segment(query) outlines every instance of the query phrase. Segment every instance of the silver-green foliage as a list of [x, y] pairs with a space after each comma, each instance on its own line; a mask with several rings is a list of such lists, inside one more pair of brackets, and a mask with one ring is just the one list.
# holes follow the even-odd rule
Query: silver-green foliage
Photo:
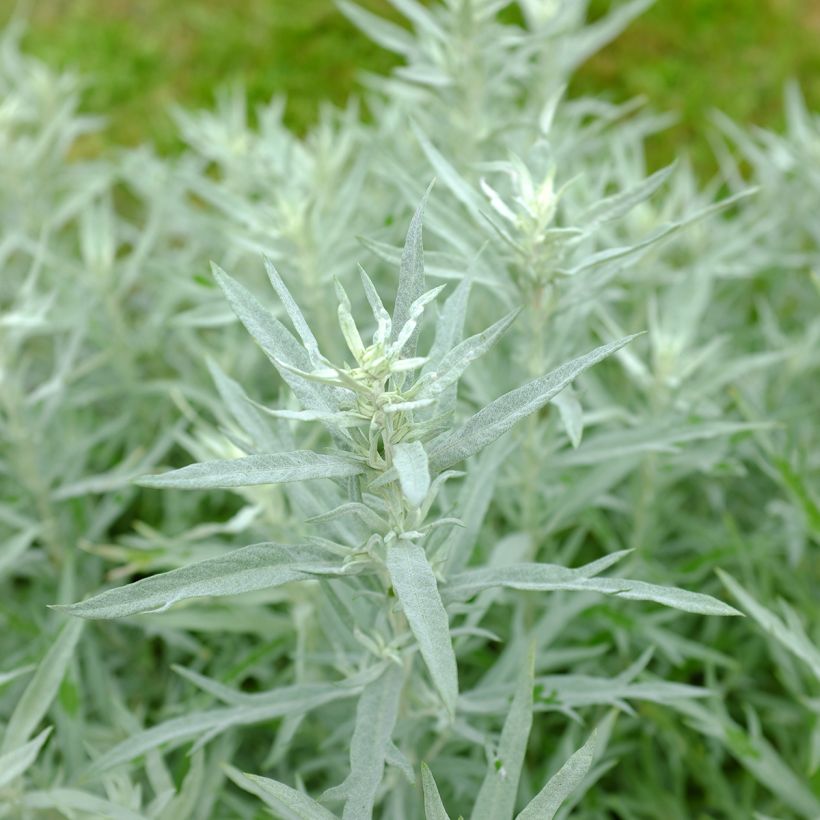
[[[321, 527], [314, 546], [256, 545], [111, 590], [64, 609], [86, 618], [107, 618], [162, 611], [185, 598], [235, 595], [303, 579], [337, 577], [354, 596], [366, 596], [362, 620], [377, 627], [366, 643], [372, 657], [357, 661], [359, 666], [384, 668], [361, 692], [351, 744], [351, 772], [342, 784], [325, 793], [324, 800], [344, 800], [343, 818], [371, 817], [387, 760], [413, 753], [395, 726], [401, 710], [406, 720], [413, 714], [411, 693], [426, 686], [414, 657], [417, 651], [440, 698], [437, 720], [444, 726], [458, 720], [458, 671], [446, 602], [466, 601], [485, 589], [508, 587], [540, 590], [573, 589], [597, 591], [707, 614], [730, 615], [737, 612], [709, 596], [623, 579], [594, 577], [614, 562], [611, 557], [574, 572], [541, 563], [449, 575], [435, 572], [428, 555], [431, 533], [461, 526], [458, 505], [447, 516], [437, 515], [437, 494], [447, 469], [474, 455], [511, 430], [516, 423], [537, 412], [584, 371], [625, 345], [630, 339], [603, 346], [493, 400], [454, 430], [450, 414], [436, 405], [442, 392], [431, 389], [441, 377], [456, 384], [453, 368], [463, 370], [475, 356], [459, 352], [491, 347], [483, 339], [499, 340], [498, 330], [465, 348], [443, 310], [434, 334], [455, 344], [440, 356], [439, 369], [423, 371], [429, 360], [415, 349], [423, 315], [442, 288], [425, 291], [421, 228], [423, 201], [411, 224], [403, 252], [393, 313], [389, 317], [366, 274], [362, 274], [376, 326], [371, 343], [364, 342], [347, 296], [339, 284], [339, 325], [353, 363], [335, 364], [319, 351], [313, 332], [273, 266], [268, 270], [300, 341], [223, 271], [216, 272], [238, 315], [310, 411], [315, 411], [336, 446], [332, 452], [295, 451], [251, 454], [233, 460], [204, 462], [140, 482], [158, 488], [197, 489], [250, 486], [305, 480], [344, 481], [347, 498], [338, 509], [358, 510], [363, 525], [352, 538]], [[532, 669], [520, 682], [497, 750], [503, 765], [491, 768], [478, 795], [474, 817], [512, 817], [532, 714]], [[448, 551], [447, 538], [436, 544], [437, 555]], [[133, 744], [132, 755], [145, 751], [145, 743]], [[171, 737], [155, 732], [152, 744]], [[189, 720], [184, 738], [197, 724]], [[248, 719], [236, 712], [236, 723]]]
[[[563, 92], [571, 70], [647, 5], [629, 1], [587, 26], [585, 2], [394, 1], [408, 25], [396, 27], [345, 2], [343, 12], [404, 62], [389, 78], [365, 78], [370, 121], [328, 108], [304, 140], [283, 126], [281, 99], [259, 109], [251, 127], [240, 88], [222, 94], [214, 112], [175, 112], [186, 150], [175, 159], [157, 158], [147, 146], [92, 160], [74, 159], [75, 140], [101, 124], [79, 113], [79, 85], [21, 54], [14, 30], [2, 43], [0, 142], [0, 593], [0, 813], [7, 817], [252, 818], [269, 809], [281, 817], [564, 817], [819, 816], [820, 720], [817, 692], [819, 510], [817, 422], [820, 126], [793, 86], [786, 93], [787, 130], [779, 135], [718, 120], [721, 177], [702, 185], [685, 160], [648, 175], [642, 146], [664, 118]], [[722, 600], [721, 582], [744, 617]]]

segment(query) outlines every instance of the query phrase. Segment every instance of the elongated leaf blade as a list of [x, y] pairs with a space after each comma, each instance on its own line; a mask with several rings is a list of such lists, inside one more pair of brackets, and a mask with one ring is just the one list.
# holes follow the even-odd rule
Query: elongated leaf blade
[[473, 455], [503, 435], [519, 421], [542, 408], [581, 373], [626, 345], [639, 333], [598, 348], [559, 367], [553, 371], [499, 397], [470, 418], [461, 428], [445, 437], [435, 445], [430, 453], [431, 471], [435, 474]]
[[495, 759], [490, 763], [472, 812], [472, 820], [493, 820], [512, 816], [532, 722], [533, 700], [534, 652], [531, 651], [519, 680], [511, 706], [503, 727]]
[[52, 727], [48, 727], [39, 734], [32, 740], [17, 748], [0, 755], [0, 789], [11, 783], [18, 777], [23, 774], [36, 759], [41, 749], [52, 730]]
[[596, 735], [594, 731], [585, 744], [572, 755], [544, 787], [518, 815], [516, 820], [552, 820], [560, 807], [572, 793], [581, 783], [589, 771], [593, 762], [596, 750]]
[[426, 763], [422, 762], [421, 767], [423, 794], [424, 798], [425, 820], [450, 820], [442, 801], [433, 775]]
[[419, 507], [423, 503], [430, 488], [430, 475], [427, 454], [421, 441], [407, 444], [401, 443], [393, 447], [393, 463], [396, 468], [403, 494], [414, 507]]
[[[425, 193], [411, 221], [401, 258], [399, 280], [392, 321], [391, 342], [395, 342], [410, 316], [411, 305], [424, 294], [424, 266], [422, 242], [422, 225], [424, 209], [431, 189], [432, 184]], [[419, 330], [417, 326], [404, 348], [408, 356], [414, 355]]]
[[469, 338], [458, 344], [448, 353], [443, 356], [436, 370], [436, 375], [429, 388], [422, 391], [422, 396], [439, 394], [458, 380], [470, 364], [482, 356], [494, 346], [517, 316], [520, 311], [516, 310], [511, 312], [483, 331]]
[[269, 451], [276, 451], [289, 448], [282, 447], [278, 436], [253, 404], [241, 386], [234, 380], [227, 376], [215, 362], [208, 360], [208, 366], [212, 377], [221, 397], [240, 429], [249, 436], [258, 449]]
[[265, 804], [280, 814], [284, 809], [289, 813], [289, 817], [298, 818], [302, 820], [338, 820], [333, 814], [302, 792], [277, 781], [257, 775], [247, 773], [243, 773], [231, 766], [225, 766], [225, 770], [231, 780], [242, 789], [260, 798]]
[[310, 358], [311, 362], [318, 363], [320, 355], [317, 341], [298, 305], [269, 257], [264, 257], [264, 263], [269, 279], [285, 309]]
[[71, 788], [52, 788], [54, 789], [28, 791], [21, 797], [21, 804], [28, 809], [39, 810], [39, 814], [45, 811], [56, 812], [63, 816], [77, 816], [73, 812], [82, 812], [84, 816], [103, 818], [107, 820], [148, 820], [148, 816], [83, 790]]
[[408, 55], [412, 53], [415, 47], [413, 38], [406, 30], [368, 11], [355, 3], [344, 0], [339, 0], [339, 8], [347, 18], [370, 38], [384, 48], [397, 54]]
[[24, 744], [45, 715], [58, 691], [82, 631], [82, 622], [68, 622], [62, 628], [58, 636], [38, 666], [11, 715], [6, 728], [0, 752], [6, 752]]
[[361, 474], [364, 468], [358, 464], [341, 456], [308, 451], [295, 451], [287, 453], [257, 454], [235, 459], [213, 461], [193, 464], [164, 474], [141, 477], [137, 482], [142, 486], [157, 488], [200, 489], [229, 488], [300, 481], [323, 478], [343, 478]]
[[484, 568], [467, 571], [453, 577], [442, 590], [442, 596], [446, 602], [467, 599], [481, 591], [495, 587], [544, 592], [561, 590], [590, 591], [613, 595], [632, 600], [650, 601], [684, 611], [698, 614], [728, 616], [741, 615], [738, 610], [708, 595], [629, 579], [589, 577], [583, 574], [583, 568], [576, 570], [555, 565], [528, 563], [495, 568]]
[[584, 223], [596, 224], [616, 220], [625, 215], [639, 204], [649, 198], [666, 180], [675, 168], [674, 163], [649, 176], [633, 187], [601, 200], [585, 211], [581, 218]]
[[454, 714], [458, 690], [457, 666], [450, 636], [448, 617], [440, 597], [435, 576], [420, 544], [399, 542], [388, 549], [386, 564], [393, 586], [436, 688], [439, 692], [450, 715]]
[[259, 723], [286, 716], [306, 713], [325, 704], [355, 696], [362, 690], [363, 684], [350, 685], [346, 681], [339, 683], [313, 684], [301, 684], [284, 687], [255, 695], [255, 701], [237, 705], [190, 713], [181, 717], [171, 719], [135, 734], [113, 747], [98, 758], [89, 769], [89, 774], [97, 775], [128, 762], [154, 749], [161, 747], [172, 749], [198, 737], [205, 736], [213, 737], [234, 727]]
[[718, 574], [721, 580], [744, 609], [770, 637], [776, 640], [789, 651], [806, 663], [820, 682], [820, 648], [813, 644], [803, 629], [795, 625], [790, 627], [772, 611], [762, 605], [751, 595], [729, 574], [718, 569]]
[[397, 717], [404, 676], [403, 668], [391, 663], [378, 678], [367, 685], [362, 693], [357, 706], [355, 727], [351, 743], [350, 759], [351, 771], [340, 790], [347, 796], [343, 812], [343, 820], [354, 820], [372, 816], [377, 792], [383, 776], [385, 763]]
[[338, 395], [331, 387], [309, 382], [292, 371], [310, 371], [312, 367], [309, 355], [283, 324], [261, 305], [247, 289], [216, 265], [212, 264], [213, 273], [237, 316], [276, 368], [281, 376], [304, 406], [310, 409], [334, 411], [338, 408]]
[[271, 543], [261, 543], [230, 552], [224, 555], [137, 581], [124, 587], [108, 590], [79, 603], [54, 607], [75, 616], [88, 619], [105, 619], [120, 618], [142, 613], [164, 611], [176, 603], [191, 598], [234, 595], [278, 586], [293, 581], [305, 580], [319, 576], [344, 574], [339, 559], [328, 551], [313, 545], [294, 546]]

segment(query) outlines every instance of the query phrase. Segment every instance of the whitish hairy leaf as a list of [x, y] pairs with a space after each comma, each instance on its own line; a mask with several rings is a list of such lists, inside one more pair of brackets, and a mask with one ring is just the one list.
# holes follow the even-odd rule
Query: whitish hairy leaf
[[21, 804], [29, 809], [42, 810], [51, 810], [49, 814], [56, 812], [61, 816], [75, 816], [73, 812], [82, 812], [84, 816], [102, 818], [109, 820], [149, 820], [147, 815], [130, 809], [80, 789], [62, 788], [26, 792], [21, 799]]
[[249, 436], [256, 448], [271, 451], [277, 451], [282, 449], [280, 439], [273, 431], [270, 425], [254, 406], [242, 387], [234, 380], [227, 376], [215, 362], [210, 359], [207, 363], [212, 377], [223, 401], [241, 430]]
[[389, 314], [385, 308], [372, 281], [364, 269], [359, 265], [360, 276], [365, 294], [377, 325], [377, 329], [373, 338], [374, 343], [379, 344], [386, 344], [389, 340], [392, 328], [392, 321]]
[[562, 804], [581, 783], [591, 767], [596, 752], [596, 735], [594, 731], [587, 742], [571, 756], [561, 768], [549, 781], [546, 785], [518, 815], [516, 820], [552, 820]]
[[400, 666], [390, 663], [378, 678], [367, 685], [361, 695], [357, 706], [355, 727], [351, 742], [350, 757], [351, 772], [342, 785], [329, 791], [327, 797], [332, 793], [346, 798], [342, 820], [357, 820], [371, 817], [378, 789], [381, 782], [396, 720], [405, 673]]
[[264, 263], [269, 279], [281, 301], [289, 317], [307, 352], [312, 363], [318, 364], [321, 358], [317, 341], [301, 311], [269, 257], [264, 257]]
[[397, 471], [401, 488], [403, 493], [412, 506], [419, 507], [423, 503], [430, 487], [430, 478], [427, 454], [421, 441], [408, 444], [400, 443], [393, 448], [393, 463]]
[[425, 820], [451, 820], [444, 807], [435, 781], [431, 771], [425, 762], [421, 762], [421, 768], [425, 815]]
[[38, 665], [37, 669], [18, 702], [8, 722], [0, 752], [6, 752], [24, 744], [45, 715], [57, 693], [82, 631], [82, 622], [68, 622], [63, 627], [54, 643]]
[[251, 455], [242, 458], [198, 463], [159, 475], [143, 476], [136, 482], [142, 486], [157, 488], [201, 489], [228, 488], [299, 481], [322, 478], [337, 478], [354, 476], [363, 472], [363, 466], [340, 456], [307, 451], [294, 451], [287, 453], [275, 453]]
[[17, 668], [8, 672], [0, 673], [0, 688], [15, 679], [30, 672], [36, 668], [35, 664]]
[[433, 682], [441, 695], [448, 712], [453, 716], [458, 692], [457, 665], [450, 637], [448, 617], [440, 597], [435, 576], [422, 547], [418, 543], [401, 542], [390, 546], [387, 555], [386, 563], [394, 589], [416, 640]]
[[514, 320], [520, 311], [514, 310], [488, 328], [456, 345], [451, 351], [444, 355], [434, 373], [429, 373], [430, 384], [421, 391], [420, 396], [438, 395], [451, 385], [456, 383], [469, 365], [493, 347]]
[[797, 774], [784, 760], [776, 749], [757, 728], [748, 732], [724, 713], [696, 702], [681, 702], [672, 705], [675, 709], [688, 716], [697, 730], [707, 736], [717, 738], [738, 762], [797, 815], [808, 820], [816, 820], [820, 815], [820, 800], [812, 787], [801, 774]]
[[334, 411], [338, 408], [338, 394], [329, 386], [308, 382], [293, 371], [310, 371], [312, 366], [309, 355], [283, 324], [264, 308], [248, 290], [217, 266], [212, 264], [213, 273], [237, 316], [277, 369], [280, 375], [304, 406], [310, 409]]
[[637, 205], [650, 197], [666, 180], [675, 168], [674, 163], [656, 172], [631, 188], [599, 201], [583, 213], [579, 220], [588, 229], [593, 225], [618, 219], [626, 214]]
[[244, 790], [259, 797], [264, 803], [275, 811], [277, 815], [296, 820], [337, 820], [336, 816], [302, 792], [277, 781], [257, 775], [241, 772], [231, 766], [225, 765], [225, 770], [230, 779]]
[[453, 577], [442, 589], [442, 596], [445, 601], [465, 600], [486, 589], [497, 587], [535, 591], [554, 591], [561, 590], [590, 591], [613, 595], [632, 600], [651, 601], [680, 610], [700, 614], [729, 616], [742, 614], [734, 608], [708, 595], [628, 579], [587, 577], [583, 569], [569, 569], [557, 565], [529, 563], [495, 568], [484, 568], [467, 571]]
[[437, 369], [440, 361], [463, 339], [463, 330], [473, 278], [473, 272], [471, 268], [444, 302], [436, 324], [434, 340], [428, 355], [428, 361], [421, 373], [426, 374]]
[[195, 597], [232, 595], [274, 587], [293, 581], [305, 580], [318, 576], [343, 574], [339, 559], [327, 550], [311, 545], [294, 546], [271, 543], [262, 543], [243, 548], [181, 568], [140, 580], [126, 586], [105, 591], [85, 601], [70, 605], [53, 607], [76, 616], [89, 619], [106, 619], [126, 617], [134, 614], [163, 611], [178, 602]]
[[472, 812], [472, 820], [495, 820], [512, 816], [532, 721], [534, 651], [530, 653], [521, 675], [511, 706], [503, 727], [495, 759], [490, 763]]
[[366, 10], [354, 3], [347, 0], [339, 0], [339, 8], [345, 16], [371, 39], [387, 50], [400, 54], [408, 56], [415, 50], [415, 44], [413, 37], [404, 29]]
[[190, 766], [185, 776], [181, 787], [171, 801], [167, 804], [159, 815], [159, 820], [187, 820], [194, 817], [205, 783], [205, 775], [204, 754], [203, 750], [198, 750], [190, 756]]
[[559, 367], [555, 370], [499, 397], [470, 418], [462, 427], [437, 442], [430, 453], [431, 472], [437, 473], [475, 454], [507, 432], [517, 422], [540, 409], [584, 371], [626, 345], [639, 333], [598, 348]]
[[[432, 185], [432, 183], [425, 193], [411, 221], [401, 258], [399, 280], [392, 320], [391, 342], [395, 342], [400, 332], [410, 317], [411, 305], [424, 294], [424, 267], [422, 243], [422, 223], [424, 210]], [[414, 356], [418, 331], [417, 327], [405, 345], [409, 356]]]
[[5, 787], [25, 772], [38, 756], [39, 752], [52, 730], [52, 726], [44, 730], [34, 739], [20, 747], [4, 754], [0, 755], [0, 788]]
[[583, 413], [581, 405], [573, 389], [569, 387], [555, 397], [554, 402], [559, 411], [562, 424], [574, 449], [580, 445], [583, 432]]
[[341, 682], [314, 684], [299, 684], [280, 688], [250, 696], [252, 700], [237, 705], [190, 713], [181, 717], [171, 719], [153, 727], [135, 734], [118, 744], [94, 761], [89, 771], [96, 776], [161, 746], [173, 749], [194, 738], [203, 737], [210, 739], [233, 727], [255, 724], [290, 715], [302, 714], [328, 703], [357, 695], [363, 687], [362, 679]]
[[788, 625], [770, 610], [760, 604], [729, 574], [718, 569], [718, 574], [722, 581], [749, 615], [761, 626], [764, 631], [809, 666], [820, 682], [820, 650], [810, 640], [796, 616], [792, 619], [792, 623]]

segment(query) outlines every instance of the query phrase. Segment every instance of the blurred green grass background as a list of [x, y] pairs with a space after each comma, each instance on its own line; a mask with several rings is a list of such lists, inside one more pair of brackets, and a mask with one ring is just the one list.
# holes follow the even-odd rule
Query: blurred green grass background
[[[252, 103], [266, 100], [274, 93], [288, 94], [287, 122], [301, 132], [315, 119], [321, 99], [341, 103], [354, 91], [359, 71], [388, 71], [395, 60], [374, 46], [340, 15], [331, 0], [37, 0], [29, 4], [0, 0], [0, 19], [7, 20], [17, 10], [28, 22], [25, 46], [52, 66], [70, 68], [87, 77], [86, 102], [90, 111], [107, 114], [110, 123], [103, 136], [105, 143], [132, 145], [149, 139], [164, 153], [178, 148], [168, 105], [211, 106], [216, 88], [229, 82], [243, 82]], [[811, 106], [820, 109], [820, 0], [659, 0], [620, 37], [583, 67], [574, 80], [569, 93], [589, 93], [620, 101], [642, 94], [655, 110], [675, 112], [680, 121], [651, 145], [653, 165], [666, 162], [686, 147], [702, 170], [710, 167], [710, 151], [704, 134], [711, 109], [718, 108], [739, 121], [777, 128], [782, 120], [781, 102], [783, 83], [797, 77]], [[397, 19], [387, 0], [359, 0], [367, 8]], [[610, 5], [609, 0], [592, 0], [591, 14], [600, 16]]]

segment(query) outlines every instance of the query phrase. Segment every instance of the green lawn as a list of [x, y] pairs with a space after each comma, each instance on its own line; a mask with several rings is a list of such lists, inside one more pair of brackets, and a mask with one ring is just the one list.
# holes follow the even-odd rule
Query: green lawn
[[[194, 107], [210, 105], [215, 87], [237, 79], [245, 83], [252, 101], [264, 100], [277, 91], [289, 95], [288, 121], [300, 131], [311, 123], [322, 98], [340, 102], [354, 89], [358, 70], [386, 71], [394, 61], [363, 38], [335, 9], [331, 0], [50, 0], [33, 6], [26, 42], [33, 52], [56, 66], [71, 66], [88, 77], [88, 107], [111, 117], [105, 140], [115, 144], [132, 144], [151, 138], [164, 152], [175, 149], [174, 131], [166, 110], [171, 101]], [[780, 94], [784, 81], [793, 76], [800, 78], [810, 103], [820, 109], [820, 4], [815, 0], [659, 0], [622, 38], [594, 58], [576, 77], [571, 90], [622, 99], [644, 94], [656, 109], [675, 111], [681, 122], [651, 147], [656, 163], [666, 160], [688, 144], [701, 165], [709, 161], [703, 131], [710, 109], [718, 107], [739, 120], [776, 127], [780, 121]], [[390, 14], [388, 0], [365, 0], [369, 8]], [[0, 0], [3, 18], [8, 18], [16, 2]], [[609, 5], [608, 0], [594, 0], [592, 10], [597, 15]]]

